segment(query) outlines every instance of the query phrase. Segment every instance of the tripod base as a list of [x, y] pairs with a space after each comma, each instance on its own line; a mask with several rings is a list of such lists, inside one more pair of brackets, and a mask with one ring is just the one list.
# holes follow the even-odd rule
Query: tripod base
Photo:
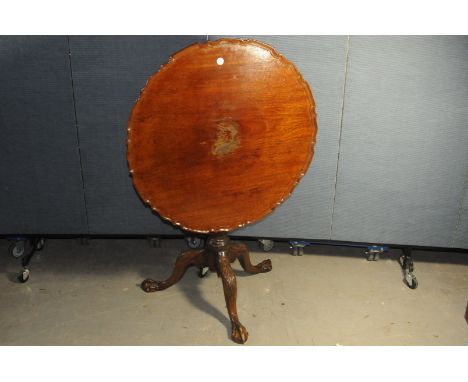
[[234, 342], [242, 344], [246, 342], [248, 338], [248, 333], [244, 326], [240, 323], [237, 312], [236, 302], [237, 298], [237, 289], [236, 278], [230, 264], [238, 259], [243, 269], [248, 273], [252, 274], [263, 273], [271, 271], [272, 265], [270, 260], [265, 260], [256, 265], [252, 265], [247, 247], [243, 244], [231, 243], [226, 235], [210, 237], [205, 248], [201, 250], [190, 250], [184, 252], [177, 258], [174, 269], [170, 277], [163, 281], [157, 281], [150, 279], [144, 280], [141, 285], [142, 289], [146, 292], [154, 292], [163, 290], [177, 283], [183, 276], [188, 268], [193, 266], [198, 267], [201, 273], [204, 268], [208, 268], [212, 272], [216, 271], [218, 275], [222, 279], [226, 303], [232, 327], [231, 337]]

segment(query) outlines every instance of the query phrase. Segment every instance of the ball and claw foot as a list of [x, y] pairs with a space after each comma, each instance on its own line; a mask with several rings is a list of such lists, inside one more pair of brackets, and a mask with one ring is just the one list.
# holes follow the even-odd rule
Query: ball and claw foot
[[161, 283], [151, 279], [145, 279], [141, 284], [141, 286], [142, 290], [148, 293], [159, 291], [164, 289], [163, 287], [162, 289]]
[[244, 326], [240, 324], [238, 324], [232, 323], [232, 328], [231, 337], [233, 341], [239, 344], [243, 344], [247, 341], [248, 337], [248, 332]]
[[263, 273], [268, 272], [272, 270], [272, 264], [270, 259], [268, 259], [263, 261], [259, 264], [261, 269], [261, 273]]

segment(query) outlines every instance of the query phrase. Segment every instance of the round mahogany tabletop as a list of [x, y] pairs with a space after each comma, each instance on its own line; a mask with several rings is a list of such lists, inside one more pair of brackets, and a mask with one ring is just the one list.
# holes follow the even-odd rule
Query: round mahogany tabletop
[[270, 46], [254, 40], [221, 39], [216, 41], [191, 45], [178, 52], [149, 79], [131, 113], [128, 130], [128, 162], [134, 185], [143, 201], [162, 217], [186, 230], [203, 233], [229, 231], [260, 220], [287, 198], [306, 171], [312, 159], [317, 129], [313, 96], [307, 84], [295, 66]]

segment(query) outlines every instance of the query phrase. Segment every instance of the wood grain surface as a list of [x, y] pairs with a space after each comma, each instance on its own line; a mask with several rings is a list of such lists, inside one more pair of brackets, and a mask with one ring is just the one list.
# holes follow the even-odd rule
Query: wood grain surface
[[162, 217], [186, 230], [203, 233], [229, 231], [260, 220], [288, 197], [307, 169], [312, 159], [317, 129], [313, 96], [308, 86], [294, 65], [266, 44], [250, 40], [222, 39], [217, 41], [191, 45], [177, 53], [149, 79], [131, 113], [128, 130], [128, 161], [134, 185], [143, 201]]

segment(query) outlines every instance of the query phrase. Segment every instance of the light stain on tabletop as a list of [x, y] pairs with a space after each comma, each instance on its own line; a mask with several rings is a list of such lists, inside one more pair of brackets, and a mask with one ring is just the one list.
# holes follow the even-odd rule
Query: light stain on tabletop
[[227, 119], [222, 121], [218, 122], [217, 127], [217, 133], [215, 142], [212, 148], [212, 152], [214, 156], [221, 157], [232, 153], [240, 146], [240, 139], [238, 135], [239, 124], [237, 122]]

